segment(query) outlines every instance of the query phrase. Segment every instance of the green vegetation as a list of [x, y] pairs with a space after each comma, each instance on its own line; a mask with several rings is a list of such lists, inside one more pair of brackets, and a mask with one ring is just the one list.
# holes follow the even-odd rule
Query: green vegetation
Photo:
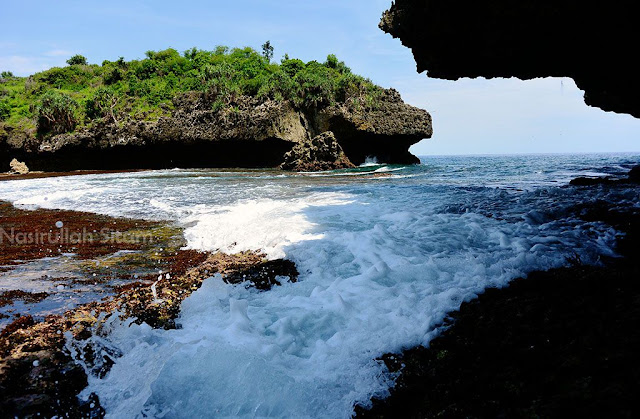
[[78, 54], [79, 55], [75, 55], [66, 61], [68, 65], [87, 65], [88, 63], [86, 57], [83, 56]]
[[75, 112], [78, 106], [76, 101], [66, 94], [55, 90], [48, 90], [41, 98], [41, 102], [36, 110], [38, 118], [37, 121], [38, 132], [43, 133], [51, 132], [55, 134], [73, 131], [77, 123]]
[[262, 45], [263, 57], [268, 61], [266, 62], [271, 62], [274, 52], [274, 48], [271, 44], [269, 40], [266, 43]]
[[96, 121], [118, 123], [132, 119], [154, 119], [170, 113], [174, 108], [175, 99], [189, 92], [197, 92], [208, 99], [206, 103], [214, 111], [236, 111], [243, 98], [251, 97], [253, 101], [263, 102], [268, 100], [289, 101], [298, 108], [320, 108], [346, 102], [355, 108], [374, 106], [381, 89], [368, 80], [352, 73], [350, 69], [334, 55], [329, 55], [324, 63], [314, 61], [306, 62], [286, 56], [280, 63], [272, 63], [273, 47], [268, 40], [262, 47], [262, 54], [251, 48], [230, 48], [220, 46], [211, 51], [192, 48], [181, 54], [173, 49], [146, 52], [144, 59], [125, 61], [122, 57], [115, 61], [104, 61], [102, 65], [88, 64], [85, 57], [76, 54], [67, 61], [68, 67], [50, 69], [26, 78], [14, 77], [8, 72], [3, 72], [0, 87], [0, 119], [4, 125], [24, 129], [37, 128], [38, 135], [59, 134], [90, 125]]

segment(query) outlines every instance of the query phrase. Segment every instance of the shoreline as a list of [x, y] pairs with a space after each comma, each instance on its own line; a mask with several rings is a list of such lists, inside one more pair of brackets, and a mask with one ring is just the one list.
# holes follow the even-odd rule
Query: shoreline
[[640, 363], [636, 356], [640, 349], [639, 314], [636, 302], [640, 300], [640, 265], [619, 263], [603, 267], [576, 266], [532, 273], [525, 279], [517, 279], [504, 289], [489, 289], [477, 299], [462, 305], [459, 311], [451, 314], [440, 335], [427, 345], [409, 349], [400, 354], [387, 354], [382, 359], [391, 372], [401, 372], [389, 398], [372, 400], [372, 408], [355, 407], [356, 416], [361, 418], [406, 417], [542, 417], [567, 416], [634, 417], [639, 411], [634, 400], [640, 389]]
[[[152, 245], [113, 241], [82, 243], [73, 249], [79, 262], [86, 261], [105, 277], [95, 279], [96, 271], [88, 271], [92, 283], [113, 282], [113, 269], [117, 268], [117, 274], [126, 276], [127, 280], [112, 285], [113, 293], [77, 306], [60, 314], [50, 314], [38, 319], [28, 314], [14, 314], [13, 321], [0, 330], [0, 411], [15, 416], [60, 416], [105, 417], [97, 396], [93, 395], [86, 401], [79, 400], [77, 395], [88, 386], [87, 373], [104, 375], [115, 361], [107, 357], [97, 358], [98, 348], [94, 349], [91, 338], [110, 317], [133, 318], [139, 323], [145, 322], [154, 328], [173, 329], [183, 300], [200, 287], [203, 281], [217, 273], [228, 283], [241, 284], [263, 291], [279, 285], [285, 276], [291, 283], [297, 280], [298, 272], [294, 263], [287, 260], [267, 260], [265, 255], [259, 252], [246, 252], [230, 255], [222, 253], [209, 253], [183, 249], [182, 230], [166, 223], [102, 216], [83, 212], [39, 209], [30, 211], [16, 208], [6, 202], [0, 201], [0, 222], [35, 229], [52, 227], [57, 220], [63, 220], [71, 227], [81, 224], [99, 228], [100, 222], [125, 231], [149, 232], [157, 238]], [[10, 245], [4, 245], [1, 263], [9, 268], [4, 273], [45, 256], [49, 253], [37, 243]], [[27, 304], [40, 302], [50, 296], [46, 293], [35, 294], [16, 289], [3, 292], [0, 299], [1, 307], [13, 304], [16, 299]], [[69, 345], [82, 351], [84, 361], [92, 370], [87, 372], [69, 353]], [[140, 262], [154, 272], [138, 276]], [[108, 258], [125, 249], [134, 250], [112, 260]], [[56, 242], [55, 251], [62, 253]]]
[[[441, 333], [429, 346], [409, 349], [402, 354], [386, 354], [381, 359], [393, 373], [402, 371], [390, 398], [373, 401], [373, 410], [355, 406], [357, 416], [374, 417], [393, 416], [400, 412], [410, 416], [430, 417], [442, 414], [451, 416], [488, 415], [519, 415], [545, 413], [548, 399], [531, 397], [555, 380], [559, 362], [569, 360], [578, 371], [590, 371], [591, 365], [607, 363], [585, 351], [589, 364], [573, 355], [579, 348], [561, 339], [581, 340], [585, 335], [571, 335], [574, 329], [584, 330], [596, 324], [596, 332], [587, 339], [591, 347], [606, 338], [615, 347], [602, 350], [634, 366], [631, 357], [640, 347], [624, 348], [626, 338], [640, 342], [632, 327], [635, 317], [609, 335], [604, 334], [611, 320], [621, 323], [619, 316], [636, 310], [627, 301], [640, 301], [640, 292], [631, 279], [640, 276], [640, 267], [633, 259], [638, 249], [640, 212], [632, 214], [610, 212], [606, 206], [592, 207], [584, 215], [585, 219], [602, 221], [627, 234], [617, 243], [624, 258], [611, 261], [604, 267], [583, 266], [575, 259], [572, 267], [534, 272], [526, 279], [515, 279], [505, 289], [489, 289], [477, 299], [463, 304], [459, 311], [451, 314]], [[180, 312], [181, 302], [214, 273], [220, 273], [225, 282], [240, 283], [265, 291], [278, 283], [278, 277], [285, 276], [295, 283], [298, 274], [294, 264], [286, 260], [267, 261], [261, 253], [249, 252], [232, 255], [179, 250], [174, 246], [163, 263], [161, 277], [157, 273], [133, 279], [115, 288], [113, 297], [81, 305], [60, 315], [46, 316], [41, 322], [28, 315], [17, 318], [0, 333], [0, 410], [23, 415], [40, 413], [46, 415], [78, 414], [102, 417], [104, 413], [95, 394], [85, 403], [75, 396], [87, 386], [87, 373], [64, 349], [70, 343], [84, 354], [92, 374], [105, 375], [115, 359], [95, 360], [91, 338], [116, 310], [122, 317], [132, 317], [155, 328], [171, 329], [176, 327], [174, 320]], [[139, 223], [153, 224], [139, 220], [119, 219], [71, 211], [18, 209], [0, 201], [0, 222], [8, 214], [32, 227], [50, 226], [62, 218], [82, 223], [95, 222], [96, 217], [107, 223], [122, 223], [122, 228], [145, 229]], [[117, 251], [116, 245], [87, 250], [87, 260], [91, 261]], [[639, 378], [618, 392], [617, 406], [625, 407], [624, 398], [636, 388]], [[553, 412], [569, 409], [576, 397], [551, 406]], [[586, 386], [585, 397], [602, 398], [598, 391]], [[150, 249], [141, 249], [143, 263], [151, 263], [146, 258]], [[555, 402], [564, 390], [548, 395]], [[547, 329], [556, 334], [545, 343]], [[17, 298], [42, 298], [13, 294]], [[588, 375], [579, 379], [588, 381], [594, 378]], [[527, 399], [539, 404], [526, 406]], [[592, 410], [601, 408], [584, 402]], [[598, 319], [602, 311], [609, 317]], [[43, 254], [34, 252], [35, 260]], [[604, 187], [617, 187], [606, 182]]]
[[[357, 418], [415, 417], [521, 417], [586, 416], [633, 417], [640, 413], [634, 399], [640, 390], [640, 362], [637, 358], [640, 348], [640, 312], [637, 307], [640, 300], [640, 263], [637, 259], [640, 249], [640, 209], [620, 212], [605, 204], [591, 208], [581, 217], [586, 221], [601, 221], [614, 227], [622, 233], [616, 245], [620, 257], [603, 261], [603, 266], [582, 265], [580, 260], [568, 260], [568, 266], [544, 271], [534, 271], [525, 278], [514, 279], [504, 288], [490, 288], [473, 301], [463, 303], [458, 311], [452, 312], [440, 327], [440, 334], [425, 346], [414, 347], [397, 354], [385, 354], [380, 359], [392, 374], [400, 374], [386, 399], [371, 399], [369, 405], [355, 406], [354, 413]], [[593, 179], [585, 185], [580, 180], [572, 185], [615, 187], [631, 182], [638, 183], [636, 166], [627, 180]]]
[[30, 172], [26, 174], [22, 174], [0, 173], [0, 181], [18, 180], [35, 179], [55, 177], [63, 177], [84, 175], [107, 174], [130, 173], [149, 171], [151, 169], [127, 169], [125, 170], [80, 170], [72, 171], [48, 172], [40, 171]]

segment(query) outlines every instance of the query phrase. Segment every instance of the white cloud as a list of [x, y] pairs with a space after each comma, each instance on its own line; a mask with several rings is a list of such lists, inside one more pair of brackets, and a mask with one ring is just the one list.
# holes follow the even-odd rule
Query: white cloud
[[55, 66], [60, 66], [64, 64], [64, 60], [58, 57], [28, 56], [11, 55], [9, 56], [0, 56], [0, 71], [10, 71], [17, 76], [26, 76], [31, 75], [37, 72], [42, 71]]

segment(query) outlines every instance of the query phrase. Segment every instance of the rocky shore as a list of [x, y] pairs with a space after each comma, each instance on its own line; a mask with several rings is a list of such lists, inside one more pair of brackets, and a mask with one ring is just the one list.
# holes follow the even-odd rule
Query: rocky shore
[[[466, 303], [441, 326], [441, 334], [426, 347], [412, 348], [400, 354], [387, 354], [382, 359], [391, 371], [400, 375], [387, 400], [372, 400], [372, 408], [355, 407], [358, 417], [489, 417], [554, 417], [563, 416], [636, 417], [639, 411], [635, 399], [640, 389], [640, 365], [636, 356], [640, 348], [640, 312], [637, 307], [640, 300], [640, 266], [637, 257], [640, 247], [640, 210], [621, 211], [614, 208], [614, 202], [594, 207], [575, 207], [575, 214], [587, 221], [600, 221], [613, 225], [620, 233], [617, 249], [621, 257], [604, 261], [603, 266], [583, 266], [579, 259], [568, 260], [565, 268], [532, 273], [526, 278], [516, 279], [505, 289], [489, 289], [477, 299]], [[571, 182], [592, 187], [617, 187], [637, 183], [637, 166], [627, 179], [616, 181], [609, 179]]]
[[[15, 208], [7, 203], [0, 203], [0, 218], [3, 228], [13, 228], [28, 233], [55, 230], [57, 221], [63, 220], [70, 232], [80, 227], [105, 234], [123, 234], [128, 237], [150, 237], [154, 240], [144, 242], [112, 240], [104, 235], [66, 247], [54, 242], [51, 246], [29, 243], [3, 243], [1, 264], [7, 269], [39, 258], [73, 252], [77, 258], [93, 268], [86, 273], [94, 282], [110, 282], [116, 277], [129, 278], [125, 282], [114, 286], [111, 293], [102, 299], [80, 305], [59, 315], [52, 314], [41, 318], [20, 314], [19, 309], [14, 309], [13, 319], [0, 333], [0, 412], [11, 417], [101, 417], [105, 415], [96, 395], [84, 402], [76, 397], [86, 387], [88, 373], [105, 374], [113, 363], [115, 355], [97, 358], [89, 340], [111, 316], [131, 317], [157, 328], [174, 329], [181, 302], [201, 285], [204, 279], [220, 273], [224, 281], [264, 290], [281, 284], [283, 278], [296, 282], [298, 274], [295, 264], [286, 260], [267, 260], [264, 254], [248, 252], [231, 255], [220, 253], [211, 254], [179, 249], [184, 245], [180, 230], [170, 225], [137, 220], [121, 219], [70, 211], [39, 210], [28, 211]], [[17, 299], [27, 304], [43, 301], [49, 294], [10, 290], [2, 293], [0, 307], [11, 306]], [[72, 359], [69, 345], [81, 349], [83, 360], [93, 369], [85, 370]], [[140, 268], [141, 263], [154, 272], [146, 275], [134, 275]]]
[[26, 174], [10, 173], [12, 172], [4, 173], [0, 173], [0, 181], [24, 179], [35, 179], [55, 177], [61, 177], [83, 175], [103, 174], [142, 171], [143, 169], [138, 170], [80, 170], [74, 171], [54, 172], [34, 171], [30, 171]]
[[[640, 211], [622, 211], [613, 204], [602, 202], [594, 206], [577, 205], [572, 211], [584, 220], [606, 222], [621, 232], [618, 244], [619, 258], [603, 260], [604, 266], [584, 266], [578, 258], [567, 260], [567, 267], [544, 272], [534, 272], [526, 278], [516, 279], [505, 289], [489, 289], [476, 300], [463, 304], [459, 312], [453, 313], [428, 347], [419, 347], [381, 357], [392, 373], [400, 373], [388, 399], [372, 401], [372, 409], [355, 406], [355, 414], [366, 417], [417, 417], [556, 416], [560, 414], [595, 414], [632, 417], [637, 413], [633, 403], [640, 379], [636, 356], [640, 346], [640, 336], [637, 332], [640, 268], [635, 258], [640, 248]], [[105, 375], [119, 355], [96, 351], [93, 341], [113, 318], [132, 318], [156, 328], [175, 329], [182, 301], [216, 273], [227, 283], [238, 283], [265, 292], [285, 281], [295, 282], [299, 275], [294, 263], [285, 259], [268, 261], [264, 255], [253, 251], [230, 255], [182, 250], [182, 230], [170, 225], [137, 220], [119, 219], [70, 211], [37, 210], [28, 212], [1, 202], [0, 219], [3, 225], [34, 231], [50, 230], [61, 219], [70, 230], [89, 224], [92, 229], [136, 233], [139, 237], [149, 233], [155, 240], [143, 243], [115, 241], [70, 247], [4, 246], [2, 264], [7, 269], [53, 254], [74, 253], [90, 267], [85, 273], [98, 283], [126, 277], [106, 295], [59, 314], [38, 317], [16, 311], [10, 323], [0, 333], [0, 411], [23, 417], [50, 416], [101, 417], [105, 414], [96, 395], [83, 402], [76, 397], [87, 385], [88, 374]], [[28, 306], [50, 298], [48, 293], [31, 293], [16, 289], [2, 293], [0, 308], [12, 306], [17, 300]], [[616, 188], [635, 182], [636, 168], [627, 179], [616, 182], [605, 180], [595, 186], [566, 186]], [[142, 264], [152, 268], [148, 274], [134, 276]], [[85, 365], [81, 366], [73, 359], [81, 355]]]

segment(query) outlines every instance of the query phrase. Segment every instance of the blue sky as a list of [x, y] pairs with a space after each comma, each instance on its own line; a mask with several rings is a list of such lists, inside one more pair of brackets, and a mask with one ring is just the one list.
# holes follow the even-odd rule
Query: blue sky
[[413, 147], [415, 154], [492, 154], [622, 151], [640, 151], [640, 121], [629, 116], [604, 112], [584, 105], [581, 93], [571, 79], [549, 78], [523, 82], [515, 79], [440, 81], [417, 74], [410, 51], [377, 28], [381, 12], [390, 6], [391, 0], [326, 0], [319, 2], [296, 0], [237, 0], [233, 2], [177, 1], [63, 1], [46, 1], [2, 2], [3, 22], [0, 28], [0, 70], [9, 70], [18, 75], [26, 75], [56, 65], [62, 65], [69, 56], [79, 52], [95, 63], [123, 56], [127, 59], [142, 58], [145, 51], [173, 47], [180, 51], [193, 47], [210, 49], [217, 45], [260, 47], [264, 41], [271, 40], [278, 60], [284, 53], [306, 60], [322, 60], [333, 52], [356, 72], [383, 86], [398, 88], [406, 102], [427, 109], [434, 118], [434, 137]]

